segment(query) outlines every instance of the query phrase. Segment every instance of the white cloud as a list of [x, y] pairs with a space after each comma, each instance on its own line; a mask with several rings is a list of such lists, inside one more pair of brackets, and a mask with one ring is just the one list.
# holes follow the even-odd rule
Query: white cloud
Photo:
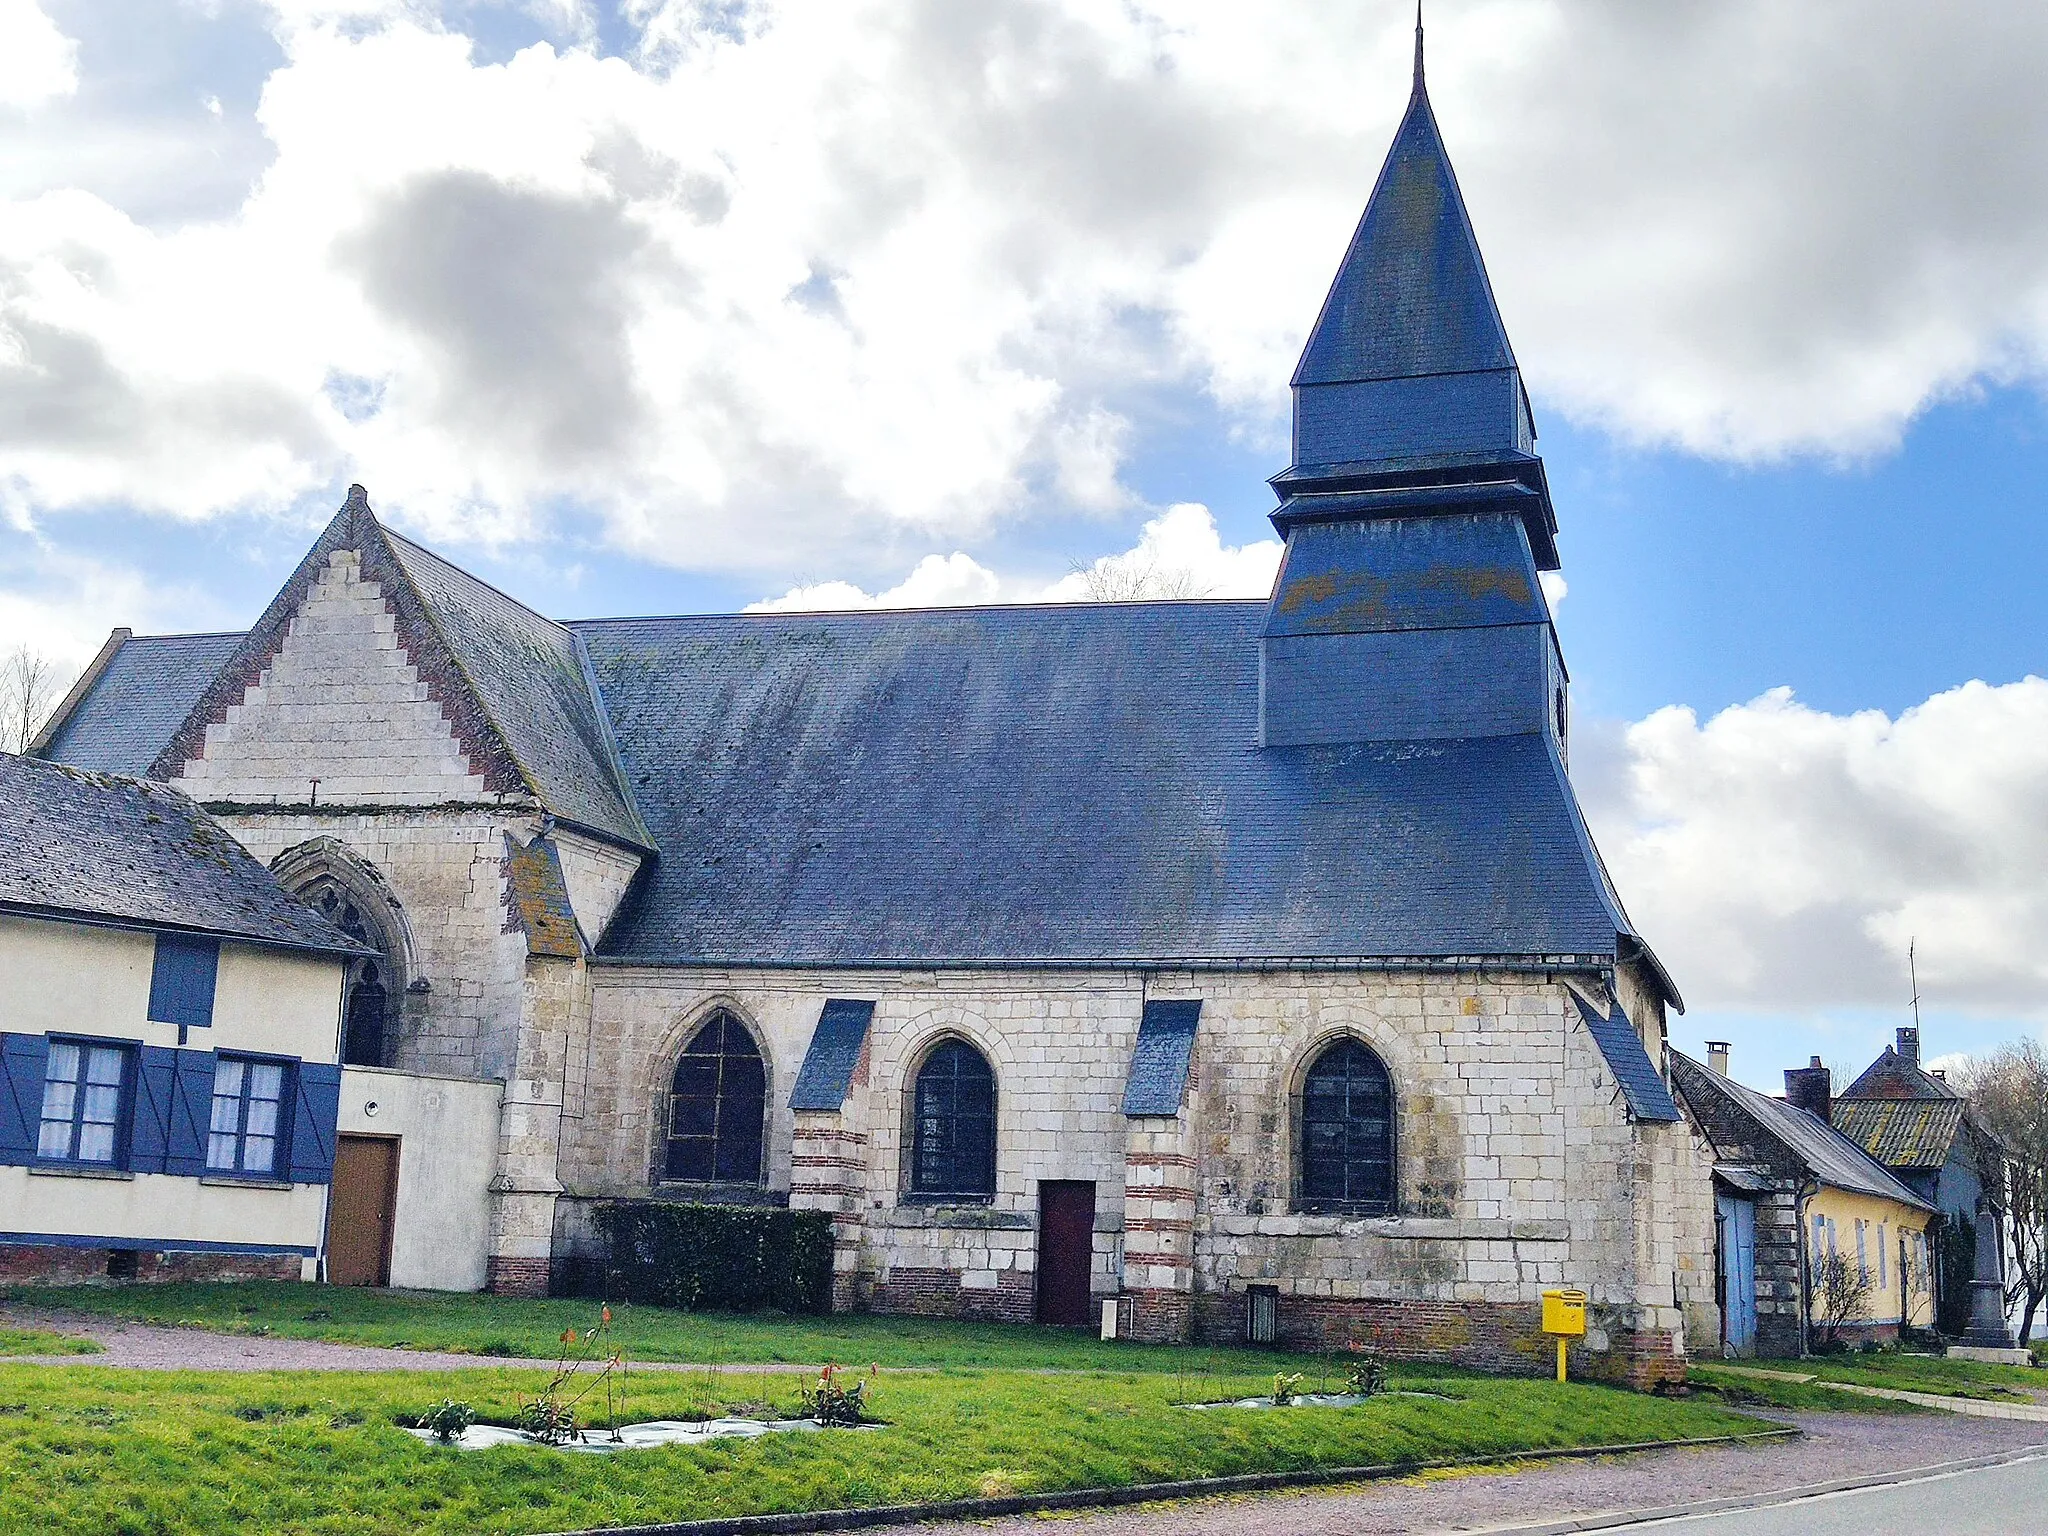
[[[641, 45], [625, 58], [549, 43], [485, 64], [459, 31], [472, 9], [420, 0], [277, 0], [282, 52], [257, 114], [274, 155], [232, 212], [165, 216], [177, 197], [104, 183], [97, 195], [20, 168], [0, 209], [0, 498], [34, 514], [111, 501], [188, 516], [285, 505], [356, 478], [434, 538], [519, 538], [552, 516], [595, 517], [613, 547], [694, 568], [785, 568], [800, 554], [874, 582], [913, 549], [967, 545], [1046, 508], [1112, 515], [1136, 505], [1125, 466], [1146, 397], [1207, 389], [1232, 430], [1281, 454], [1286, 376], [1380, 160], [1406, 90], [1407, 16], [1397, 8], [852, 0], [836, 6], [629, 4]], [[1634, 437], [1733, 456], [1881, 448], [1930, 400], [1982, 378], [2038, 377], [2048, 362], [2048, 211], [2031, 171], [2048, 153], [2048, 102], [2032, 75], [2048, 44], [2048, 9], [2017, 7], [1959, 15], [1898, 0], [1611, 6], [1555, 0], [1472, 0], [1431, 13], [1432, 89], [1540, 412], [1571, 411]], [[69, 90], [70, 52], [27, 0], [0, 0], [0, 93]], [[564, 41], [596, 35], [581, 0], [533, 0], [519, 8]]]
[[1241, 546], [1223, 546], [1212, 513], [1197, 503], [1177, 504], [1144, 525], [1138, 543], [1130, 550], [1106, 556], [1048, 583], [1027, 578], [1004, 579], [963, 552], [926, 556], [902, 583], [875, 594], [842, 580], [800, 585], [779, 597], [749, 604], [747, 611], [807, 611], [972, 605], [999, 602], [1070, 602], [1101, 598], [1264, 598], [1270, 594], [1282, 547], [1277, 540], [1260, 541]]
[[0, 0], [0, 107], [33, 108], [55, 98], [71, 95], [77, 88], [77, 45], [45, 14], [35, 0]]
[[1889, 718], [1877, 710], [1842, 716], [1809, 709], [1782, 688], [1700, 722], [1688, 708], [1665, 708], [1618, 733], [1580, 735], [1574, 764], [1600, 841], [1630, 911], [1696, 1006], [1785, 1012], [1905, 1002], [1907, 943], [1917, 941], [1920, 985], [1930, 1007], [2048, 1020], [2048, 680], [2032, 677], [2002, 687], [1970, 682]]

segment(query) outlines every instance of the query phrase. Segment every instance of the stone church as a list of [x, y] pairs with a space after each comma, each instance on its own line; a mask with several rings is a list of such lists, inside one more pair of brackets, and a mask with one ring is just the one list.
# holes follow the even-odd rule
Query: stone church
[[1530, 407], [1421, 78], [1293, 378], [1293, 463], [1272, 479], [1285, 555], [1271, 598], [554, 622], [381, 524], [359, 486], [247, 633], [149, 637], [118, 630], [42, 738], [45, 757], [163, 780], [192, 795], [303, 896], [376, 953], [353, 963], [343, 1059], [505, 1084], [488, 1238], [488, 1285], [529, 1294], [571, 1283], [595, 1255], [594, 1202], [624, 1197], [773, 1202], [832, 1213], [837, 1307], [1015, 1320], [1093, 1321], [1111, 1297], [1130, 1336], [1375, 1343], [1395, 1355], [1536, 1368], [1540, 1290], [1575, 1284], [1593, 1301], [1581, 1369], [1642, 1383], [1681, 1370], [1685, 1333], [1715, 1339], [1712, 1196], [1701, 1149], [1667, 1091], [1663, 1018], [1680, 1000], [1610, 885], [1567, 776], [1567, 676], [1538, 572], [1558, 568], [1557, 528]]

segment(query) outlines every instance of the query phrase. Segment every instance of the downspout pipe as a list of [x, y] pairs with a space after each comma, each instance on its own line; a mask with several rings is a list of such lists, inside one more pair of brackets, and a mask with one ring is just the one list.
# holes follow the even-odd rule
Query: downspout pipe
[[1814, 1256], [1811, 1251], [1811, 1233], [1807, 1215], [1807, 1203], [1820, 1187], [1818, 1181], [1809, 1177], [1801, 1181], [1795, 1199], [1795, 1216], [1798, 1232], [1799, 1276], [1799, 1351], [1802, 1358], [1811, 1354], [1811, 1319]]

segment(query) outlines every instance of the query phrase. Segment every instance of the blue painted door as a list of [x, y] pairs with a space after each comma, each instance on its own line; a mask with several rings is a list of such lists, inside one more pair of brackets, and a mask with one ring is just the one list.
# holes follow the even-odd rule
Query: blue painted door
[[1727, 1354], [1753, 1357], [1756, 1348], [1755, 1201], [1727, 1194], [1717, 1194], [1718, 1265], [1723, 1303], [1723, 1337]]

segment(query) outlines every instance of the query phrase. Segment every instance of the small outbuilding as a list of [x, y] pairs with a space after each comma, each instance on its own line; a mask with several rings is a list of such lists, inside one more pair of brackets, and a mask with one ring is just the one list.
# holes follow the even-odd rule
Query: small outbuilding
[[1716, 1298], [1720, 1305], [1725, 1355], [1798, 1356], [1829, 1335], [1846, 1344], [1895, 1338], [1903, 1331], [1932, 1327], [1934, 1319], [1928, 1229], [1936, 1214], [1932, 1205], [1832, 1126], [1830, 1071], [1819, 1063], [1786, 1071], [1783, 1099], [1758, 1092], [1728, 1077], [1724, 1047], [1710, 1068], [1672, 1050], [1672, 1086], [1688, 1117], [1712, 1146], [1716, 1244]]

